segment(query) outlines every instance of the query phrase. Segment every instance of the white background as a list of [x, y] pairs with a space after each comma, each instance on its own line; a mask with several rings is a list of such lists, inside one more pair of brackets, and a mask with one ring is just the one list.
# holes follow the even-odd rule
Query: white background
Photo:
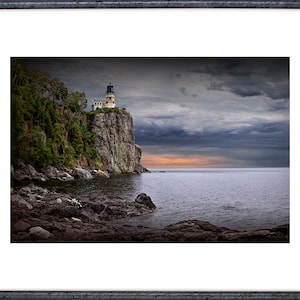
[[[254, 9], [135, 9], [113, 10], [0, 10], [1, 42], [0, 46], [1, 126], [1, 180], [2, 186], [0, 204], [0, 290], [76, 290], [177, 291], [300, 291], [298, 271], [300, 267], [299, 252], [300, 209], [298, 196], [299, 190], [299, 162], [297, 158], [299, 151], [298, 133], [299, 105], [300, 51], [299, 34], [300, 10]], [[10, 91], [10, 60], [12, 56], [204, 56], [251, 56], [289, 56], [291, 60], [291, 242], [286, 244], [105, 244], [10, 244], [10, 237]]]

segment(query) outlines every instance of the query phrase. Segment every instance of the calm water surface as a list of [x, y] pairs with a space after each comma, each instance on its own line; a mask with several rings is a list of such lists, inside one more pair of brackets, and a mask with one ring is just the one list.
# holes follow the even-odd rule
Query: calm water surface
[[157, 207], [154, 213], [146, 216], [136, 217], [119, 220], [115, 223], [136, 226], [140, 225], [152, 228], [160, 228], [183, 220], [196, 219], [208, 221], [217, 226], [224, 226], [232, 229], [247, 230], [262, 228], [268, 228], [283, 224], [289, 223], [289, 168], [250, 168], [248, 169], [153, 169], [151, 173], [125, 175], [117, 175], [110, 178], [98, 178], [91, 180], [83, 180], [60, 183], [65, 189], [75, 194], [88, 197], [98, 195], [118, 196], [133, 201], [138, 194], [143, 192], [148, 194]]

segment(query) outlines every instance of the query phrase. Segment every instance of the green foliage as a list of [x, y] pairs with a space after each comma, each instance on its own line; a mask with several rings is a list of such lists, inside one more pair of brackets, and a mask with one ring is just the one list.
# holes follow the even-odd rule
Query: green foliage
[[39, 168], [52, 164], [52, 159], [51, 150], [48, 146], [45, 141], [45, 135], [42, 130], [38, 127], [32, 127], [19, 141], [20, 148], [19, 149], [19, 156], [22, 157], [22, 161], [26, 164], [33, 164], [33, 161], [35, 166]]
[[97, 152], [93, 146], [95, 135], [90, 131], [85, 123], [82, 110], [86, 107], [87, 100], [85, 94], [80, 92], [69, 92], [63, 83], [56, 78], [52, 78], [46, 73], [31, 72], [27, 71], [25, 64], [22, 60], [16, 59], [12, 59], [12, 116], [11, 120], [12, 148], [12, 164], [16, 166], [22, 162], [26, 164], [30, 164], [37, 168], [41, 168], [48, 165], [72, 167], [78, 158], [84, 157], [90, 162], [94, 164], [99, 163]]
[[81, 134], [83, 138], [84, 148], [85, 152], [87, 156], [94, 164], [98, 164], [99, 163], [99, 159], [97, 151], [95, 147], [93, 147], [96, 137], [96, 134], [92, 131], [87, 128], [87, 124], [82, 124], [80, 130], [81, 128]]
[[84, 144], [81, 133], [80, 129], [79, 120], [76, 118], [74, 118], [71, 123], [68, 131], [69, 133], [69, 140], [74, 150], [75, 150], [76, 158], [78, 158], [81, 153], [82, 155], [84, 148]]
[[127, 112], [126, 108], [121, 108], [117, 107], [113, 108], [108, 108], [105, 107], [101, 108], [97, 108], [97, 109], [92, 111], [87, 114], [92, 115], [94, 115], [102, 113], [115, 113], [119, 114], [130, 115], [128, 111]]
[[70, 109], [73, 112], [79, 112], [85, 109], [87, 105], [87, 100], [85, 94], [77, 91], [75, 92], [70, 92], [66, 100], [66, 104], [65, 102], [66, 107]]

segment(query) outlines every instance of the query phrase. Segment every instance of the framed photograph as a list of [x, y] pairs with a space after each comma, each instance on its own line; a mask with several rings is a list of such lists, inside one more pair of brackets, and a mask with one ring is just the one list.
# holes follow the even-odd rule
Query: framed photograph
[[[270, 210], [257, 209], [261, 215], [273, 217], [278, 223], [270, 228], [264, 223], [258, 228], [265, 237], [278, 234], [270, 229], [289, 223], [289, 229], [280, 227], [280, 240], [242, 242], [238, 240], [227, 242], [200, 243], [194, 240], [190, 243], [145, 240], [141, 243], [116, 240], [109, 242], [62, 240], [53, 243], [43, 240], [27, 230], [31, 240], [22, 239], [20, 232], [13, 230], [14, 216], [10, 200], [13, 193], [10, 176], [3, 176], [3, 200], [1, 204], [1, 246], [4, 254], [1, 260], [1, 297], [70, 298], [123, 299], [220, 299], [244, 297], [259, 299], [299, 299], [299, 286], [293, 270], [297, 268], [298, 231], [299, 225], [297, 195], [298, 191], [297, 178], [297, 115], [299, 110], [297, 84], [300, 62], [296, 31], [299, 25], [299, 10], [215, 10], [179, 9], [131, 10], [0, 10], [2, 28], [7, 28], [2, 40], [4, 52], [1, 56], [3, 92], [2, 130], [7, 146], [12, 142], [10, 123], [15, 117], [10, 99], [19, 92], [11, 80], [17, 67], [14, 63], [25, 60], [32, 70], [50, 73], [50, 82], [64, 73], [63, 80], [70, 93], [66, 96], [65, 109], [70, 109], [74, 116], [78, 107], [73, 102], [76, 90], [84, 91], [89, 108], [88, 112], [96, 115], [118, 108], [118, 114], [132, 113], [136, 118], [135, 135], [144, 146], [141, 163], [152, 170], [151, 176], [177, 176], [167, 170], [171, 161], [175, 167], [183, 167], [181, 158], [196, 158], [185, 154], [190, 142], [178, 130], [178, 125], [192, 136], [201, 137], [202, 145], [194, 144], [203, 157], [216, 158], [212, 160], [184, 161], [200, 168], [220, 167], [241, 168], [245, 164], [252, 169], [264, 167], [285, 169], [285, 174], [277, 174], [279, 180], [264, 173], [256, 183], [259, 190], [268, 184], [277, 182], [266, 195], [275, 195], [278, 188], [289, 201]], [[237, 198], [234, 203], [222, 203], [218, 227], [228, 227], [220, 221], [234, 222], [230, 217], [239, 208]], [[11, 160], [17, 148], [20, 154], [28, 144], [27, 138], [20, 144], [5, 148], [1, 164], [11, 171]], [[72, 145], [75, 154], [81, 155], [76, 138], [75, 124], [66, 138]], [[99, 75], [99, 84], [94, 95], [89, 94], [97, 81], [84, 72], [82, 61], [89, 63], [89, 72]], [[226, 139], [221, 140], [220, 131], [216, 141], [202, 133], [217, 128], [227, 132]], [[78, 215], [63, 215], [75, 230], [82, 217]], [[66, 202], [72, 205], [78, 200], [77, 206], [84, 205], [82, 199], [70, 198], [70, 202], [60, 196], [52, 200]], [[193, 115], [206, 121], [204, 129], [193, 123]], [[42, 227], [38, 214], [29, 216], [37, 222], [34, 227]], [[204, 84], [201, 90], [195, 89], [195, 77]], [[249, 220], [237, 222], [245, 227], [254, 215], [248, 214]], [[150, 195], [154, 204], [161, 207], [158, 197]], [[169, 142], [174, 153], [163, 152]], [[224, 158], [230, 165], [221, 165], [217, 158]], [[161, 140], [159, 149], [149, 142]], [[99, 165], [98, 171], [110, 173], [110, 168], [102, 169]], [[67, 65], [68, 72], [63, 73], [62, 63]], [[50, 131], [54, 123], [50, 122], [45, 128]], [[28, 158], [33, 165], [36, 154]], [[130, 77], [137, 83], [129, 86]], [[192, 112], [185, 121], [182, 115]], [[35, 81], [31, 76], [27, 87]], [[209, 113], [218, 104], [213, 116]], [[230, 138], [234, 143], [234, 147], [229, 147]], [[251, 211], [250, 195], [247, 208]], [[128, 228], [136, 224], [121, 224]], [[232, 180], [238, 181], [245, 173]], [[135, 106], [141, 100], [143, 107]], [[246, 143], [245, 136], [253, 138]], [[56, 231], [46, 229], [51, 235]], [[224, 145], [216, 153], [219, 144]], [[103, 73], [110, 72], [106, 79]], [[139, 226], [151, 227], [146, 223]]]

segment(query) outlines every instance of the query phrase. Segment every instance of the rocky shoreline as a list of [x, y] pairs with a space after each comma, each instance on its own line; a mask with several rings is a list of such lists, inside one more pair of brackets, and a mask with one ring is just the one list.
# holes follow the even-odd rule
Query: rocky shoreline
[[112, 198], [102, 195], [89, 199], [72, 195], [61, 190], [53, 188], [45, 188], [31, 183], [24, 186], [16, 186], [12, 188], [11, 195], [12, 226], [11, 237], [11, 242], [289, 242], [289, 225], [287, 224], [270, 229], [263, 229], [252, 231], [239, 231], [213, 225], [208, 222], [197, 220], [189, 220], [170, 225], [162, 229], [153, 229], [139, 226], [117, 225], [112, 220], [123, 218], [135, 217], [151, 213], [156, 209], [155, 205], [147, 194], [139, 194], [133, 202], [117, 197]]

